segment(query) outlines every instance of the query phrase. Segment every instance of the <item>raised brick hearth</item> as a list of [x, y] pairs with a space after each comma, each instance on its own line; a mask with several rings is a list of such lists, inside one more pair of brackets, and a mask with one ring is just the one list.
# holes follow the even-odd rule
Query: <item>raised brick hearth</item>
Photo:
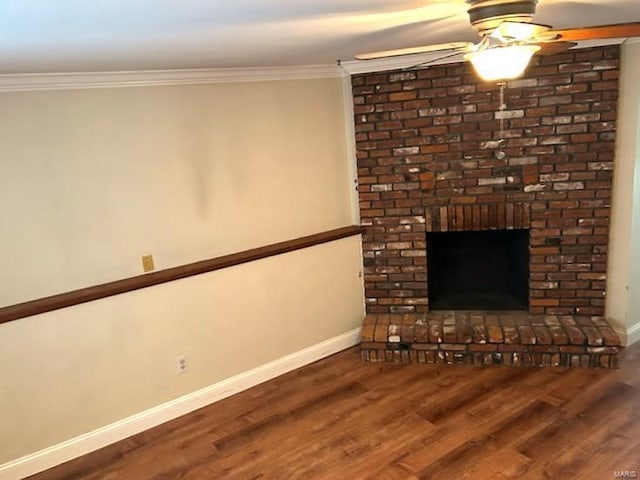
[[603, 317], [534, 315], [522, 312], [483, 312], [441, 311], [423, 315], [413, 314], [371, 314], [366, 316], [362, 331], [361, 355], [365, 361], [494, 365], [498, 364], [520, 366], [570, 366], [614, 368], [618, 366], [619, 338]]
[[[581, 344], [554, 338], [549, 348], [536, 336], [536, 343], [527, 343], [521, 338], [508, 342], [446, 342], [403, 341], [399, 348], [389, 348], [389, 338], [374, 348], [362, 348], [365, 360], [428, 360], [432, 351], [437, 359], [480, 359], [471, 348], [496, 348], [488, 362], [604, 366], [616, 365], [614, 333], [603, 347], [589, 335], [589, 328], [609, 328], [604, 316], [608, 240], [619, 66], [619, 47], [605, 46], [534, 58], [524, 78], [507, 83], [504, 93], [505, 108], [500, 109], [500, 87], [494, 83], [479, 82], [467, 63], [437, 66], [422, 69], [357, 75], [352, 77], [355, 120], [361, 223], [368, 227], [363, 237], [363, 250], [367, 317], [365, 327], [382, 319], [390, 325], [403, 325], [403, 314], [413, 314], [416, 322], [437, 320], [439, 313], [429, 311], [427, 258], [428, 250], [427, 232], [470, 231], [524, 229], [529, 231], [529, 266], [528, 312], [523, 313], [533, 327], [558, 318], [562, 329], [573, 321], [584, 336]], [[496, 325], [507, 335], [509, 324]], [[495, 155], [499, 147], [507, 156]], [[592, 317], [596, 325], [584, 325]], [[448, 351], [443, 345], [457, 346]], [[517, 349], [504, 350], [507, 344]]]

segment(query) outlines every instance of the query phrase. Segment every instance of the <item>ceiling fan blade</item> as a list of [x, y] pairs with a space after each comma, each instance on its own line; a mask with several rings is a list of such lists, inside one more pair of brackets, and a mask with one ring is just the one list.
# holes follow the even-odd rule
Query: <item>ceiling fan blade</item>
[[542, 48], [535, 55], [551, 55], [563, 52], [577, 45], [578, 43], [574, 42], [556, 41], [558, 42], [543, 43], [537, 44]]
[[430, 59], [407, 68], [407, 70], [413, 70], [411, 69], [426, 67], [430, 65], [435, 64], [443, 60], [457, 56], [462, 54], [462, 51], [458, 50], [458, 51], [451, 52], [447, 54]]
[[636, 37], [640, 36], [640, 22], [629, 23], [588, 27], [551, 30], [547, 33], [558, 35], [560, 41], [575, 41], [601, 39], [619, 38], [628, 37]]
[[413, 47], [391, 50], [360, 54], [356, 55], [354, 59], [361, 60], [366, 60], [416, 54], [425, 53], [448, 50], [463, 50], [468, 49], [474, 45], [472, 42], [450, 42], [452, 43], [437, 44], [425, 46]]

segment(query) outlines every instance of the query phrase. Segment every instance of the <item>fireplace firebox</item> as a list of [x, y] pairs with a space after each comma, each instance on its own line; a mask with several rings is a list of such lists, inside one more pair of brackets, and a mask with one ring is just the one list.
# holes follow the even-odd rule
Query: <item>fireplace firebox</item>
[[529, 310], [529, 230], [523, 229], [505, 230], [442, 232], [431, 232], [427, 234], [427, 259], [429, 310]]

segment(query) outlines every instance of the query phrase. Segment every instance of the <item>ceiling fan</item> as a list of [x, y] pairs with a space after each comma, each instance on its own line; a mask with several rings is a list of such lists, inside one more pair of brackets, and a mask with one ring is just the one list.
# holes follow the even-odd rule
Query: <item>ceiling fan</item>
[[435, 61], [452, 56], [463, 54], [465, 59], [471, 62], [480, 77], [489, 81], [499, 81], [515, 78], [521, 75], [534, 54], [552, 54], [564, 51], [576, 45], [576, 41], [595, 40], [640, 36], [640, 22], [564, 29], [554, 29], [550, 26], [533, 23], [533, 17], [539, 0], [467, 0], [470, 22], [481, 38], [478, 43], [466, 42], [457, 42], [414, 47], [355, 55], [357, 60], [367, 60], [442, 51], [450, 51], [447, 55], [431, 61]]

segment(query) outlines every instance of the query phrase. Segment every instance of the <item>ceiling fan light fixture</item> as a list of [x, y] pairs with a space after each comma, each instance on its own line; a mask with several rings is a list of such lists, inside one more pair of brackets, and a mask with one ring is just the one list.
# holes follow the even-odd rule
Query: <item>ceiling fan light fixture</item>
[[478, 74], [483, 80], [490, 81], [506, 80], [519, 77], [525, 70], [531, 58], [541, 47], [537, 45], [509, 45], [492, 47], [466, 54], [465, 59], [469, 60]]

